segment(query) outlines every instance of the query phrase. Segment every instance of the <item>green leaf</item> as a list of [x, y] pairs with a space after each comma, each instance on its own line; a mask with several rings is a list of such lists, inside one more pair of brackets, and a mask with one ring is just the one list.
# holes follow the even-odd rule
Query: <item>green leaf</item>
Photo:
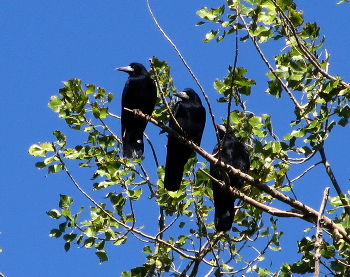
[[139, 199], [142, 193], [142, 189], [140, 188], [141, 189], [133, 190], [129, 190], [127, 191], [130, 198], [135, 201]]
[[76, 239], [77, 235], [78, 234], [71, 233], [73, 234], [65, 234], [63, 237], [64, 240], [68, 242], [72, 242]]
[[52, 96], [48, 105], [53, 111], [58, 113], [59, 112], [61, 108], [64, 104], [58, 96]]
[[306, 136], [305, 135], [305, 131], [302, 129], [298, 130], [294, 130], [291, 132], [291, 136], [296, 137], [298, 138]]
[[148, 245], [144, 247], [142, 252], [148, 254], [152, 254], [152, 249], [151, 251], [150, 245], [149, 247]]
[[218, 30], [214, 31], [215, 30], [211, 30], [206, 34], [204, 42], [207, 42], [213, 39], [217, 35], [219, 31]]
[[256, 270], [257, 273], [258, 271], [259, 277], [262, 277], [271, 276], [270, 274], [272, 273], [266, 269], [258, 267]]
[[324, 242], [321, 246], [321, 251], [320, 251], [322, 256], [327, 259], [328, 259], [332, 258], [335, 254], [335, 247], [332, 245], [326, 245]]
[[215, 20], [218, 16], [219, 15], [223, 13], [224, 6], [221, 7], [216, 9], [213, 9], [209, 11], [207, 7], [203, 7], [198, 11], [196, 12], [198, 16], [202, 18], [210, 21]]
[[65, 208], [69, 208], [73, 202], [73, 198], [72, 198], [69, 196], [60, 194], [60, 196], [59, 207], [63, 209]]
[[48, 167], [48, 172], [51, 173], [56, 173], [60, 171], [62, 167], [62, 165], [60, 164], [55, 164]]
[[349, 229], [350, 227], [350, 215], [346, 215], [341, 224], [342, 224], [342, 225], [345, 229]]
[[223, 268], [224, 270], [229, 272], [233, 271], [234, 267], [231, 266], [225, 263], [222, 263]]
[[70, 249], [70, 244], [71, 243], [67, 242], [64, 244], [64, 248], [67, 253]]
[[62, 215], [57, 209], [53, 209], [47, 212], [47, 213], [50, 217], [55, 219], [59, 219]]
[[127, 240], [127, 236], [122, 236], [124, 237], [121, 237], [114, 242], [113, 245], [119, 245], [124, 244]]
[[108, 108], [101, 108], [100, 111], [100, 118], [103, 119], [107, 117], [108, 113]]
[[85, 87], [86, 85], [87, 90], [85, 92], [86, 94], [90, 94], [94, 92], [95, 90], [95, 85], [86, 84]]
[[28, 151], [30, 155], [37, 157], [46, 157], [48, 151], [54, 151], [54, 150], [51, 143], [43, 143], [39, 145], [35, 144], [31, 146], [30, 147]]
[[93, 106], [92, 109], [93, 114], [95, 118], [100, 118], [100, 111], [98, 107]]
[[109, 103], [113, 100], [114, 96], [112, 93], [108, 93], [107, 98], [107, 100]]
[[58, 238], [62, 235], [62, 231], [58, 229], [52, 229], [50, 232], [49, 236], [52, 237]]
[[44, 162], [37, 162], [35, 165], [36, 167], [40, 169], [45, 168], [47, 164]]
[[61, 131], [57, 130], [53, 132], [53, 135], [57, 138], [58, 142], [57, 142], [61, 147], [65, 147], [64, 146], [66, 143], [66, 137]]
[[106, 252], [105, 250], [101, 250], [94, 253], [98, 256], [98, 257], [100, 261], [100, 263], [102, 263], [106, 261], [108, 261], [108, 257]]
[[73, 220], [71, 213], [71, 211], [69, 209], [65, 208], [66, 209], [62, 209], [62, 215], [69, 219], [69, 220]]
[[303, 16], [302, 12], [298, 12], [291, 8], [289, 10], [289, 15], [290, 19], [295, 27], [296, 27], [300, 26], [303, 22]]
[[251, 117], [249, 120], [250, 125], [254, 128], [259, 129], [263, 127], [263, 125], [261, 117]]
[[84, 247], [88, 249], [90, 249], [94, 246], [95, 240], [95, 238], [91, 237], [90, 237], [86, 239], [85, 239], [84, 243]]
[[94, 227], [87, 227], [84, 231], [84, 232], [87, 237], [91, 237], [95, 236], [95, 234], [96, 232]]

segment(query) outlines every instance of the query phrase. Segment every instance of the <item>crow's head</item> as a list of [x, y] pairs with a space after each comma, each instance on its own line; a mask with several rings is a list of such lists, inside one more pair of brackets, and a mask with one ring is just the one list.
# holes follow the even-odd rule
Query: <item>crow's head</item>
[[193, 89], [189, 88], [185, 88], [182, 92], [175, 93], [174, 95], [180, 98], [184, 101], [198, 102], [201, 103], [201, 101], [199, 97], [195, 91]]
[[147, 70], [146, 69], [142, 64], [133, 62], [129, 65], [125, 67], [120, 67], [115, 69], [121, 71], [128, 73], [131, 76], [138, 76], [142, 75], [147, 76], [148, 74]]
[[225, 124], [216, 124], [217, 129], [219, 133], [219, 137], [221, 141], [225, 135], [226, 132], [228, 132], [227, 136], [231, 136], [235, 137], [233, 130], [229, 125], [229, 127], [227, 130], [227, 125]]

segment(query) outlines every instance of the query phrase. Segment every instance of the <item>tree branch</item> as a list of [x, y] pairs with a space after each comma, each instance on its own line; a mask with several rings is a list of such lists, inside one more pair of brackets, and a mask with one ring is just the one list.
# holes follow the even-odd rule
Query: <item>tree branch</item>
[[[309, 50], [300, 40], [300, 38], [297, 33], [296, 29], [293, 24], [288, 17], [277, 3], [275, 0], [271, 0], [275, 6], [278, 10], [282, 17], [289, 27], [298, 45], [300, 50], [302, 50], [302, 52], [306, 58], [317, 70], [321, 75], [328, 79], [333, 81], [337, 81], [337, 79], [329, 74], [324, 70], [321, 67], [321, 66], [315, 57], [311, 54]], [[350, 85], [344, 81], [340, 81], [340, 84], [345, 88], [350, 89]]]
[[[221, 187], [223, 189], [236, 197], [249, 204], [265, 212], [275, 216], [282, 217], [294, 217], [303, 218], [304, 216], [303, 214], [292, 211], [285, 211], [265, 205], [246, 195], [235, 188], [227, 185], [226, 183], [226, 179], [230, 180], [229, 179], [224, 177], [225, 181], [224, 182], [217, 179], [212, 176], [203, 170], [201, 170], [204, 174], [212, 180], [218, 183]], [[226, 171], [222, 170], [224, 172], [227, 174]]]
[[323, 145], [322, 146], [319, 151], [320, 154], [322, 159], [322, 162], [331, 181], [342, 203], [344, 207], [346, 214], [350, 215], [350, 208], [348, 203], [337, 181], [329, 163], [326, 157]]
[[[275, 189], [260, 182], [249, 175], [244, 173], [230, 165], [224, 163], [213, 156], [191, 141], [188, 140], [176, 132], [172, 129], [161, 122], [159, 122], [153, 118], [145, 115], [141, 111], [137, 111], [136, 114], [139, 116], [144, 118], [153, 124], [159, 127], [164, 131], [172, 135], [182, 143], [188, 146], [204, 158], [209, 162], [214, 164], [218, 167], [226, 170], [230, 174], [237, 176], [268, 194], [272, 196], [276, 199], [289, 205], [298, 210], [302, 212], [302, 218], [307, 221], [316, 223], [319, 213], [315, 210], [308, 206], [298, 201], [287, 196]], [[345, 229], [341, 227], [336, 224], [330, 219], [328, 217], [324, 217], [324, 224], [325, 228], [329, 229], [331, 233], [337, 236], [342, 238], [348, 243], [350, 243], [350, 237], [347, 233]], [[242, 193], [237, 193], [237, 197], [242, 199], [246, 195], [239, 195]], [[133, 112], [132, 110], [125, 108], [123, 109]], [[230, 192], [233, 193], [233, 189], [230, 189]], [[258, 205], [257, 208], [261, 208]]]
[[314, 277], [319, 277], [320, 271], [320, 258], [321, 256], [320, 249], [322, 241], [322, 236], [323, 216], [326, 204], [328, 199], [329, 193], [330, 188], [328, 186], [325, 190], [319, 212], [317, 222], [316, 236], [315, 245], [315, 251], [314, 255], [315, 261], [315, 272]]

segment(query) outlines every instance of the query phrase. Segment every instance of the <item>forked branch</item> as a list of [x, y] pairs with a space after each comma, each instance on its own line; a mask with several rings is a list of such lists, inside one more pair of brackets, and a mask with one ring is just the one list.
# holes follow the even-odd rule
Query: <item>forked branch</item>
[[[191, 141], [188, 140], [176, 132], [172, 129], [161, 122], [159, 122], [153, 118], [143, 114], [141, 111], [137, 111], [137, 115], [147, 120], [153, 124], [157, 126], [177, 139], [182, 143], [193, 149], [197, 153], [207, 160], [209, 162], [214, 164], [218, 167], [223, 169], [230, 174], [234, 175], [239, 177], [250, 184], [256, 187], [280, 201], [285, 203], [298, 210], [304, 215], [300, 218], [312, 222], [316, 222], [319, 215], [317, 211], [306, 205], [300, 202], [285, 195], [272, 187], [266, 185], [255, 179], [249, 175], [244, 173], [230, 165], [224, 163], [213, 156]], [[347, 233], [345, 229], [337, 225], [328, 217], [324, 217], [324, 225], [329, 231], [335, 235], [344, 239], [348, 243], [350, 243], [350, 237]], [[244, 197], [241, 193], [237, 193], [237, 198]], [[129, 109], [123, 108], [128, 111], [135, 112]], [[233, 194], [233, 189], [229, 191]], [[258, 205], [257, 208], [261, 208]]]

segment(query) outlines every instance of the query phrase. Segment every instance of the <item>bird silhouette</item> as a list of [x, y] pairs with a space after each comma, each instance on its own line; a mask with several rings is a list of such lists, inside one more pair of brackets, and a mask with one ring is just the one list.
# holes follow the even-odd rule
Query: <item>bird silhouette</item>
[[133, 110], [139, 110], [147, 115], [151, 115], [154, 109], [157, 97], [157, 90], [154, 82], [149, 75], [146, 69], [142, 64], [133, 62], [129, 66], [117, 68], [115, 69], [121, 71], [128, 73], [129, 77], [126, 82], [122, 95], [122, 99], [121, 126], [123, 146], [123, 156], [129, 158], [140, 158], [144, 152], [143, 133], [144, 132], [148, 122], [144, 119], [130, 112], [123, 109], [126, 108]]
[[[169, 126], [177, 132], [189, 140], [200, 146], [201, 141], [206, 119], [206, 112], [197, 93], [192, 88], [187, 88], [182, 91], [184, 92], [175, 93], [174, 95], [182, 99], [175, 104], [172, 112], [181, 129], [171, 120], [170, 121]], [[167, 152], [165, 169], [164, 186], [168, 191], [177, 191], [180, 187], [181, 182], [185, 165], [193, 152], [191, 148], [182, 143], [174, 137], [168, 134]]]
[[[249, 169], [250, 165], [249, 155], [245, 147], [236, 137], [231, 126], [226, 131], [226, 126], [222, 125], [217, 125], [221, 146], [221, 152], [219, 153], [220, 144], [218, 143], [213, 150], [213, 155], [216, 155], [223, 163], [229, 164], [243, 172], [247, 173]], [[217, 231], [227, 231], [231, 229], [234, 216], [234, 207], [235, 197], [223, 189], [221, 187], [216, 181], [212, 181], [213, 199], [214, 197], [215, 216], [214, 223]], [[243, 184], [243, 180], [236, 176], [230, 175], [229, 174], [230, 186], [240, 190]], [[210, 175], [216, 179], [222, 181], [224, 181], [222, 174], [218, 168], [214, 164], [210, 164]]]

